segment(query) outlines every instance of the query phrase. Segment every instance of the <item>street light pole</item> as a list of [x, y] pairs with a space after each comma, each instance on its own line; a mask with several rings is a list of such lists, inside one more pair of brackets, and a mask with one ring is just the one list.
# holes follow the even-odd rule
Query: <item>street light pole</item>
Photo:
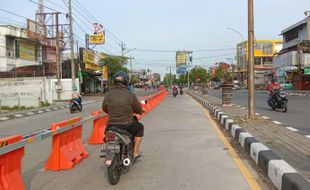
[[255, 109], [254, 107], [255, 103], [254, 84], [254, 8], [253, 1], [255, 0], [248, 0], [248, 49], [249, 53], [248, 68], [248, 81], [247, 79], [248, 85], [248, 115], [249, 119], [254, 119], [255, 117]]
[[244, 41], [244, 37], [243, 37], [242, 33], [230, 27], [227, 27], [227, 29], [232, 31], [238, 34], [238, 36], [239, 34], [242, 40], [243, 41]]

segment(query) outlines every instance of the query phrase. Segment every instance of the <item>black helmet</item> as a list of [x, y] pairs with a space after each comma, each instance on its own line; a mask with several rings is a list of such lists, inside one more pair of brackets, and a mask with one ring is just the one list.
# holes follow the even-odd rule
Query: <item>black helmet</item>
[[275, 83], [277, 82], [276, 79], [271, 79], [273, 80], [270, 82]]
[[129, 77], [127, 73], [123, 71], [120, 71], [116, 73], [114, 77], [113, 82], [115, 85], [120, 84], [127, 86], [129, 81]]

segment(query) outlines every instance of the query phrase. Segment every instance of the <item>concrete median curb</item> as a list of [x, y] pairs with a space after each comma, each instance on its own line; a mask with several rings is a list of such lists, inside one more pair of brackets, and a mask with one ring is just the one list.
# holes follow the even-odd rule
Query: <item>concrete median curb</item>
[[217, 120], [223, 128], [227, 130], [235, 140], [239, 142], [240, 144], [258, 166], [264, 173], [270, 179], [277, 189], [282, 190], [310, 190], [310, 183], [291, 166], [284, 160], [282, 159], [266, 146], [262, 143], [258, 141], [255, 137], [246, 131], [244, 129], [234, 122], [234, 120], [227, 115], [219, 108], [215, 106], [203, 98], [194, 94], [186, 92], [191, 96], [209, 110], [211, 114], [215, 116]]

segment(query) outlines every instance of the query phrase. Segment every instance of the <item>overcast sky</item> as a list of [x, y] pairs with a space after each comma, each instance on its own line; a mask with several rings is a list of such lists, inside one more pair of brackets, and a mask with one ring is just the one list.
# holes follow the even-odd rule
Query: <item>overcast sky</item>
[[[75, 8], [73, 11], [78, 18], [74, 18], [86, 32], [93, 33], [91, 23], [96, 21], [90, 14], [81, 16], [85, 11], [78, 7], [78, 3], [91, 13], [110, 33], [107, 33], [107, 44], [96, 48], [99, 51], [105, 50], [114, 54], [120, 54], [119, 40], [125, 43], [128, 50], [134, 48], [156, 50], [167, 50], [171, 51], [182, 50], [193, 50], [194, 65], [202, 65], [208, 67], [219, 61], [224, 61], [235, 56], [235, 51], [236, 43], [241, 42], [241, 36], [226, 27], [230, 27], [242, 33], [245, 40], [247, 37], [247, 0], [115, 0], [111, 1], [103, 0], [72, 0]], [[309, 0], [255, 0], [255, 33], [256, 39], [281, 39], [280, 32], [285, 28], [304, 18], [304, 10], [310, 10], [310, 5]], [[133, 50], [126, 55], [135, 57], [133, 68], [149, 68], [154, 72], [166, 73], [166, 66], [175, 66], [175, 52], [158, 53], [152, 52], [142, 52]], [[33, 19], [37, 5], [26, 0], [1, 0], [1, 8], [7, 10], [14, 12]], [[13, 23], [22, 25], [25, 23], [23, 18], [11, 15], [0, 11], [0, 23]], [[66, 13], [66, 8], [62, 0], [43, 0], [46, 6], [50, 7], [62, 12]], [[83, 44], [84, 32], [75, 24], [75, 33], [79, 38], [80, 44]], [[202, 52], [195, 52], [195, 50], [206, 50], [223, 49], [229, 49], [229, 50]], [[64, 8], [59, 7], [55, 4], [62, 6]], [[29, 0], [36, 2], [38, 0]]]

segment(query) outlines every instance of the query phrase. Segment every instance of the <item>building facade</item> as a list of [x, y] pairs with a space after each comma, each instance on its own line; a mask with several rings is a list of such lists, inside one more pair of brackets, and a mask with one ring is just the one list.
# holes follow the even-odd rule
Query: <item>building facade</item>
[[27, 32], [25, 29], [21, 28], [11, 25], [2, 25], [0, 28], [0, 71], [8, 71], [16, 67], [26, 66], [33, 65], [38, 65], [42, 63], [42, 59], [41, 46], [37, 45], [35, 41], [28, 38]]
[[[254, 44], [254, 64], [255, 82], [256, 88], [262, 88], [265, 84], [265, 75], [270, 75], [268, 74], [273, 73], [273, 61], [275, 54], [279, 52], [282, 49], [283, 43], [281, 40], [256, 40]], [[240, 81], [241, 85], [246, 87], [247, 85], [247, 67], [249, 59], [248, 42], [249, 41], [245, 41], [238, 44], [237, 45], [237, 54], [236, 58], [237, 60], [237, 64], [238, 80]]]
[[310, 90], [310, 15], [302, 20], [288, 27], [281, 32], [283, 39], [284, 43], [283, 48], [274, 59], [274, 63], [276, 72], [276, 76], [278, 80], [282, 83], [292, 84], [293, 88], [299, 90]]

